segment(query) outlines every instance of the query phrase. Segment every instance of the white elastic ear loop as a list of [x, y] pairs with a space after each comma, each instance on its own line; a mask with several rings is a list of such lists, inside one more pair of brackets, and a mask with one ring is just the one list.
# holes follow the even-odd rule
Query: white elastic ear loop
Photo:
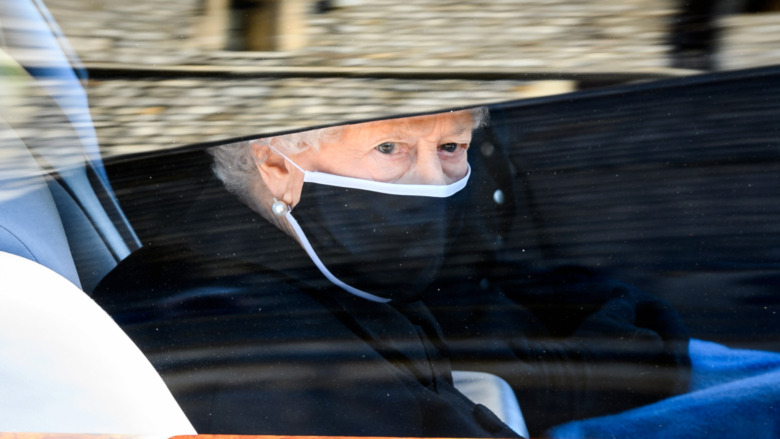
[[[442, 198], [448, 197], [462, 190], [466, 185], [471, 174], [471, 169], [468, 165], [467, 174], [457, 182], [447, 185], [432, 185], [387, 183], [342, 176], [332, 174], [306, 171], [285, 155], [269, 144], [272, 150], [281, 156], [304, 174], [304, 182], [308, 182], [340, 187], [359, 189], [394, 195], [423, 196]], [[321, 273], [335, 285], [352, 294], [368, 300], [380, 303], [389, 303], [391, 299], [384, 298], [359, 289], [345, 283], [332, 274], [318, 256], [297, 221], [293, 216], [290, 209], [284, 215], [293, 229], [302, 246]]]
[[269, 143], [268, 145], [270, 149], [281, 156], [287, 161], [300, 171], [305, 174], [310, 171], [307, 171], [302, 168], [296, 163], [292, 160], [286, 155], [277, 149]]
[[349, 285], [340, 280], [327, 269], [314, 250], [305, 234], [290, 211], [286, 215], [287, 220], [292, 227], [302, 246], [316, 266], [325, 277], [335, 285], [352, 294], [357, 296], [374, 302], [383, 303], [390, 302], [391, 299], [383, 298], [364, 291]]

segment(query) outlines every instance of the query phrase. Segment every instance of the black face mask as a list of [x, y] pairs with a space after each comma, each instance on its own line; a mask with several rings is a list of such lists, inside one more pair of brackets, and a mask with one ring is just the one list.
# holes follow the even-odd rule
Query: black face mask
[[439, 270], [450, 243], [461, 226], [466, 196], [465, 186], [471, 170], [468, 174], [458, 182], [448, 185], [411, 185], [384, 183], [306, 171], [300, 203], [286, 216], [311, 259], [328, 279], [348, 292], [373, 301], [386, 302], [390, 300], [414, 300], [433, 281]]

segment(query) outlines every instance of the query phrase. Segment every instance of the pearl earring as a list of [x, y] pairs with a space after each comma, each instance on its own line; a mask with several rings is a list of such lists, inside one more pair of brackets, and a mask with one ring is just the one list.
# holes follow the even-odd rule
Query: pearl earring
[[283, 216], [287, 213], [289, 209], [287, 204], [282, 201], [281, 201], [274, 197], [274, 201], [272, 205], [272, 211], [275, 215], [280, 217]]

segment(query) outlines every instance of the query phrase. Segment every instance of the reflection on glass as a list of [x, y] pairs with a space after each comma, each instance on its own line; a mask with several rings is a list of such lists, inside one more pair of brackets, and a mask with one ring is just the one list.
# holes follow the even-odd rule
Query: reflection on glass
[[[677, 419], [652, 410], [659, 405], [670, 413], [689, 403], [709, 414], [750, 393], [709, 394], [711, 386], [730, 386], [735, 375], [756, 383], [772, 379], [772, 373], [745, 374], [743, 353], [689, 337], [687, 327], [672, 305], [645, 290], [666, 281], [671, 293], [681, 289], [665, 278], [631, 284], [584, 265], [607, 251], [631, 256], [628, 241], [615, 242], [590, 232], [609, 227], [609, 233], [623, 232], [634, 223], [615, 224], [604, 211], [615, 202], [624, 214], [651, 209], [631, 193], [672, 183], [644, 178], [652, 170], [629, 171], [635, 160], [644, 159], [653, 167], [659, 153], [596, 154], [580, 122], [598, 118], [587, 126], [612, 140], [601, 148], [644, 152], [609, 136], [631, 121], [618, 118], [605, 120], [591, 109], [607, 96], [547, 107], [506, 105], [493, 109], [488, 126], [483, 110], [467, 110], [333, 127], [220, 146], [210, 150], [218, 180], [204, 186], [203, 194], [187, 196], [174, 231], [162, 234], [126, 260], [99, 285], [95, 297], [109, 308], [161, 371], [183, 407], [202, 432], [472, 436], [509, 436], [523, 432], [523, 418], [532, 435], [565, 435], [584, 427], [592, 437], [619, 427], [638, 432], [644, 425]], [[497, 395], [512, 396], [490, 405], [465, 385], [464, 370], [491, 374], [480, 380]], [[769, 372], [777, 361], [776, 354], [756, 352], [751, 357]], [[648, 115], [646, 99], [614, 107]], [[722, 367], [722, 358], [739, 355], [738, 368]], [[634, 175], [631, 184], [595, 184]], [[664, 275], [646, 263], [633, 271]], [[662, 254], [673, 264], [678, 250]], [[590, 251], [591, 260], [570, 251]], [[675, 231], [656, 226], [655, 234]], [[612, 422], [598, 416], [617, 413]], [[256, 414], [274, 412], [273, 419]], [[578, 221], [601, 215], [601, 220]]]

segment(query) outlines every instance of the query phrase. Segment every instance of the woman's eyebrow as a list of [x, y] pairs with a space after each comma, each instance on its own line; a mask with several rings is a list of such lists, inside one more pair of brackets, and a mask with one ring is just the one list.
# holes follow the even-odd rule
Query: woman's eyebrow
[[[410, 121], [398, 121], [398, 123], [394, 123], [389, 126], [386, 126], [379, 129], [378, 132], [370, 136], [370, 142], [374, 144], [380, 143], [384, 141], [403, 141], [414, 137], [418, 137], [418, 133], [414, 133], [415, 125]], [[442, 134], [442, 137], [451, 137], [470, 136], [473, 131], [471, 122], [468, 123], [458, 124], [446, 132]]]
[[401, 141], [409, 139], [411, 137], [416, 137], [409, 133], [408, 127], [395, 126], [390, 129], [384, 130], [371, 137], [371, 138], [374, 143], [378, 142], [387, 141]]
[[445, 135], [455, 137], [462, 136], [471, 136], [474, 130], [472, 128], [470, 124], [469, 125], [459, 126], [461, 127], [456, 127]]
[[395, 121], [385, 128], [385, 135], [392, 137], [409, 137], [410, 131], [413, 131], [415, 125], [409, 120], [400, 119]]

